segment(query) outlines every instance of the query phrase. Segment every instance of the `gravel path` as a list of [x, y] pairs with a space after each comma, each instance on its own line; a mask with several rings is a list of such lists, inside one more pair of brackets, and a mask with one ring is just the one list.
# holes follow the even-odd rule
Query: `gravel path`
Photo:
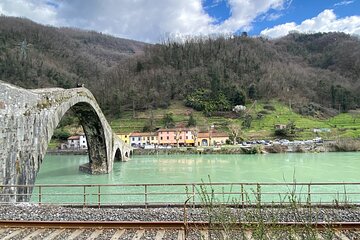
[[[26, 203], [0, 206], [0, 219], [5, 220], [23, 220], [46, 221], [184, 221], [183, 208], [150, 208], [146, 209], [140, 208], [76, 208], [56, 206], [40, 206]], [[214, 211], [213, 219], [227, 219], [227, 222], [236, 220], [247, 221], [270, 221], [275, 222], [280, 221], [306, 221], [349, 222], [360, 222], [360, 207], [354, 207], [352, 208], [297, 208], [293, 209], [287, 208], [275, 208], [257, 209], [251, 208]], [[209, 218], [208, 209], [200, 208], [187, 208], [188, 221], [207, 221]], [[230, 216], [232, 220], [228, 220]]]

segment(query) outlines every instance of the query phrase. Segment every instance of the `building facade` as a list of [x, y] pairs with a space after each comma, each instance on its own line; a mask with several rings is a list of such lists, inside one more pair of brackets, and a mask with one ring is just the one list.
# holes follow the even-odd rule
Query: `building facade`
[[84, 149], [84, 150], [88, 148], [87, 146], [87, 142], [86, 137], [84, 134], [79, 134], [81, 135], [70, 136], [67, 140], [67, 149], [72, 149], [77, 150]]
[[197, 146], [209, 146], [210, 142], [210, 136], [209, 132], [199, 132], [197, 138]]
[[129, 139], [130, 137], [130, 145], [134, 147], [139, 147], [143, 146], [143, 135], [146, 133], [133, 132], [135, 133], [131, 133]]
[[121, 133], [117, 135], [120, 139], [124, 141], [125, 143], [130, 144], [130, 137], [131, 133]]
[[181, 146], [185, 146], [194, 145], [194, 140], [195, 138], [194, 133], [194, 129], [186, 128], [174, 128], [172, 129], [160, 129], [157, 131], [158, 135], [158, 139], [159, 145], [166, 145]]
[[229, 137], [227, 133], [217, 132], [213, 130], [208, 132], [200, 132], [195, 128], [173, 128], [171, 129], [160, 129], [156, 132], [134, 132], [129, 135], [129, 143], [134, 147], [143, 147], [151, 145], [156, 146], [158, 145], [163, 146], [208, 146], [221, 145], [226, 143], [226, 141]]
[[229, 135], [227, 133], [219, 132], [211, 132], [209, 138], [210, 136], [210, 145], [214, 146], [217, 145], [221, 145], [226, 144], [226, 140], [230, 139], [229, 138]]
[[158, 133], [156, 132], [146, 132], [148, 133], [143, 133], [142, 137], [143, 137], [142, 141], [143, 145], [157, 145], [159, 144], [158, 139]]

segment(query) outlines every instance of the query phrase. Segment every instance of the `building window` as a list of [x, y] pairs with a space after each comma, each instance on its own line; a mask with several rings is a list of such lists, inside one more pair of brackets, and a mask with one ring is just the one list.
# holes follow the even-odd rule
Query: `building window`
[[176, 140], [176, 136], [174, 136], [174, 140]]
[[127, 143], [127, 140], [125, 140], [125, 143]]
[[160, 140], [163, 140], [163, 137], [160, 137]]
[[135, 141], [135, 137], [134, 138], [133, 136], [132, 141]]
[[180, 139], [182, 139], [182, 136], [180, 136]]
[[167, 136], [167, 140], [169, 140], [169, 136]]
[[125, 138], [127, 138], [127, 135], [125, 135]]
[[140, 138], [139, 136], [138, 141], [141, 141], [141, 137]]
[[84, 145], [85, 144], [85, 140], [83, 140]]
[[154, 140], [154, 137], [151, 137], [151, 140]]
[[188, 139], [188, 136], [186, 136], [186, 139]]
[[150, 137], [147, 137], [147, 140], [150, 140]]

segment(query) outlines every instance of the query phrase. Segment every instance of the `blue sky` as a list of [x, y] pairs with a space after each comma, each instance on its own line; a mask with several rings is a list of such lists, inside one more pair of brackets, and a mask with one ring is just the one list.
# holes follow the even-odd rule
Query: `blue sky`
[[[270, 10], [254, 19], [249, 30], [247, 32], [251, 35], [260, 35], [261, 31], [267, 28], [272, 28], [272, 27], [290, 22], [294, 22], [297, 24], [301, 24], [304, 20], [313, 18], [322, 12], [327, 9], [333, 10], [338, 18], [344, 18], [350, 16], [360, 16], [360, 0], [293, 0], [287, 2], [282, 10]], [[220, 23], [227, 19], [231, 16], [231, 9], [227, 1], [223, 0], [213, 1], [215, 0], [204, 0], [203, 2], [205, 11], [212, 17], [216, 19]]]
[[0, 14], [8, 16], [16, 16], [25, 17], [39, 23], [47, 25], [73, 27], [89, 30], [93, 30], [120, 37], [148, 42], [160, 42], [167, 38], [182, 39], [189, 36], [198, 35], [229, 34], [237, 34], [244, 31], [253, 36], [264, 35], [270, 38], [276, 38], [286, 35], [289, 31], [308, 32], [317, 32], [342, 31], [347, 33], [360, 35], [360, 0], [135, 0], [0, 0]]

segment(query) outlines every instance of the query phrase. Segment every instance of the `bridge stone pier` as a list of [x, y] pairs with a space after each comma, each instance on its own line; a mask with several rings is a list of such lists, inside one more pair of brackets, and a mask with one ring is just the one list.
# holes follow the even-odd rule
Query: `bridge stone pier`
[[[114, 160], [126, 161], [132, 153], [132, 148], [117, 137], [113, 132], [91, 92], [83, 87], [70, 89], [52, 88], [28, 90], [0, 81], [0, 186], [0, 200], [12, 202], [29, 200], [32, 189], [26, 186], [34, 184], [36, 176], [47, 150], [47, 148], [55, 129], [66, 112], [70, 109], [77, 115], [84, 130], [87, 140], [88, 145], [89, 163], [80, 166], [80, 170], [85, 171], [91, 174], [97, 174], [108, 173], [112, 171]], [[9, 185], [26, 185], [19, 188], [9, 187]]]

